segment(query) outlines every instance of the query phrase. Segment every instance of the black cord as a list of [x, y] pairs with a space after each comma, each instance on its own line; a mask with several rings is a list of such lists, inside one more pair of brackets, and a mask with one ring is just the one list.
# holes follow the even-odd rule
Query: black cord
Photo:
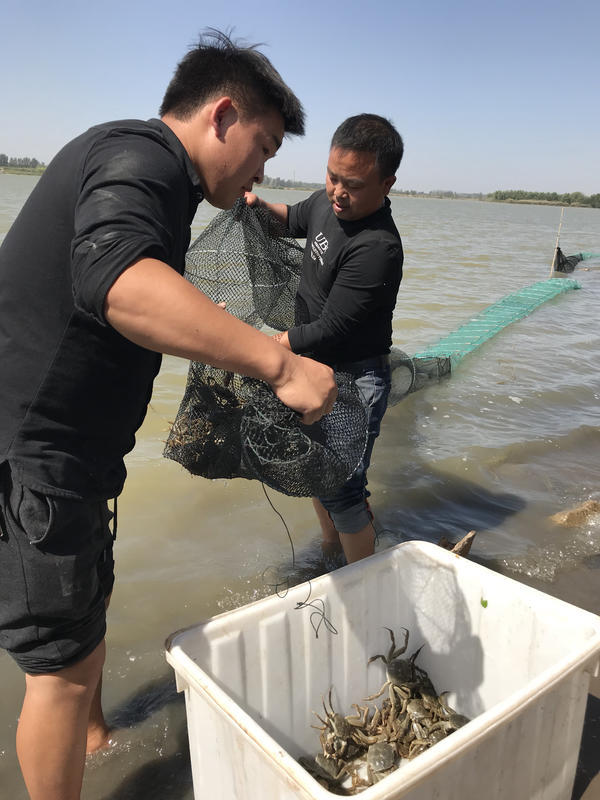
[[[315, 637], [318, 638], [320, 628], [323, 623], [330, 633], [337, 635], [338, 631], [325, 614], [325, 603], [320, 597], [310, 601], [312, 590], [312, 586], [310, 580], [308, 580], [308, 594], [305, 600], [296, 602], [295, 610], [300, 610], [306, 608], [312, 608], [313, 610], [310, 616], [311, 625], [315, 633]], [[295, 551], [292, 538], [288, 527], [282, 514], [276, 509], [267, 492], [264, 483], [261, 481], [263, 492], [268, 502], [272, 509], [279, 517], [283, 524], [289, 540], [292, 553], [292, 569], [296, 567]], [[281, 598], [285, 598], [289, 590], [289, 578], [286, 577], [284, 581], [277, 580], [273, 583], [267, 582], [267, 572], [271, 567], [267, 567], [263, 573], [263, 580], [267, 586], [273, 587], [277, 595]], [[315, 617], [319, 619], [315, 622]]]
[[[312, 626], [315, 633], [315, 637], [318, 638], [320, 625], [325, 624], [326, 629], [332, 634], [337, 635], [338, 631], [331, 622], [325, 615], [325, 606], [324, 602], [320, 597], [308, 602], [312, 592], [312, 586], [310, 580], [308, 582], [308, 594], [306, 600], [297, 602], [295, 609], [300, 610], [304, 608], [312, 608], [313, 610], [309, 618]], [[320, 620], [315, 624], [314, 618], [316, 615]]]
[[261, 480], [261, 485], [266, 498], [274, 512], [279, 516], [283, 524], [289, 540], [292, 553], [292, 567], [294, 570], [296, 566], [295, 557], [295, 551], [291, 535], [288, 527], [281, 513], [276, 509], [268, 495], [264, 484]]

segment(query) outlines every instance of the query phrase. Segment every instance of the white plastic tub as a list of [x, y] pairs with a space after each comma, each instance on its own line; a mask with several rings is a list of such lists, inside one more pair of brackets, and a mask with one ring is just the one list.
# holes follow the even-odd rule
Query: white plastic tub
[[[312, 710], [321, 710], [321, 697], [332, 687], [335, 710], [351, 714], [351, 704], [378, 690], [386, 678], [381, 660], [366, 665], [370, 655], [388, 651], [389, 636], [383, 625], [400, 632], [402, 625], [411, 631], [407, 655], [425, 642], [417, 663], [428, 671], [438, 691], [451, 689], [450, 704], [473, 721], [360, 794], [362, 800], [405, 798], [409, 800], [570, 800], [581, 738], [590, 674], [598, 674], [600, 655], [600, 618], [427, 543], [409, 542], [290, 590], [285, 598], [272, 596], [171, 635], [167, 643], [167, 658], [185, 695], [195, 800], [268, 800], [300, 798], [330, 800], [336, 796], [320, 786], [295, 760], [302, 755], [314, 756], [320, 748]], [[314, 607], [295, 608], [308, 598], [322, 600], [335, 634], [322, 623], [316, 637]]]

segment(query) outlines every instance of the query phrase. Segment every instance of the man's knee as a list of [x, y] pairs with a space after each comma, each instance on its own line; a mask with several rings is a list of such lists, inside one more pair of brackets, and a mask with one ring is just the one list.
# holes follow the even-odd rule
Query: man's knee
[[364, 499], [359, 502], [344, 508], [337, 508], [329, 512], [336, 529], [340, 533], [351, 535], [356, 535], [372, 523], [372, 516], [367, 502]]
[[26, 685], [28, 694], [43, 692], [47, 696], [68, 697], [73, 700], [83, 700], [92, 698], [101, 676], [105, 659], [105, 644], [104, 639], [92, 652], [78, 662], [51, 673], [26, 674]]

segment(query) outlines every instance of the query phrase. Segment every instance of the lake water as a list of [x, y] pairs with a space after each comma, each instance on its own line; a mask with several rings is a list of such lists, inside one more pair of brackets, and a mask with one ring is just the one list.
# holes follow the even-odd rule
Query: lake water
[[[558, 527], [548, 520], [552, 514], [600, 498], [600, 343], [598, 329], [600, 302], [600, 264], [598, 260], [573, 273], [582, 290], [565, 293], [504, 330], [460, 363], [449, 379], [413, 394], [388, 411], [374, 454], [369, 483], [380, 532], [379, 550], [409, 539], [436, 541], [443, 535], [454, 541], [472, 529], [478, 531], [470, 557], [497, 571], [600, 615], [600, 517], [592, 517], [575, 528]], [[104, 698], [108, 720], [118, 727], [114, 749], [89, 759], [82, 797], [88, 800], [190, 800], [192, 793], [184, 706], [164, 657], [163, 641], [172, 632], [271, 593], [262, 576], [267, 566], [290, 566], [291, 554], [285, 527], [268, 503], [258, 482], [209, 481], [188, 475], [180, 466], [162, 458], [163, 444], [178, 408], [186, 378], [187, 362], [166, 357], [137, 446], [127, 459], [129, 477], [119, 504], [119, 531], [116, 546], [117, 580], [110, 611]], [[391, 206], [406, 249], [405, 270], [394, 321], [394, 345], [412, 354], [435, 342], [508, 293], [548, 277], [561, 212], [557, 207], [394, 197]], [[13, 748], [22, 692], [23, 676], [8, 656], [0, 650], [0, 783], [5, 797], [26, 798]], [[271, 500], [284, 518], [294, 542], [298, 577], [321, 571], [318, 530], [308, 501], [270, 493]], [[560, 244], [566, 255], [581, 251], [600, 252], [600, 211], [592, 209], [566, 209]], [[0, 174], [0, 240], [6, 232], [38, 178]], [[260, 191], [267, 200], [293, 203], [308, 195], [302, 191]], [[217, 211], [202, 203], [193, 225], [196, 235]]]

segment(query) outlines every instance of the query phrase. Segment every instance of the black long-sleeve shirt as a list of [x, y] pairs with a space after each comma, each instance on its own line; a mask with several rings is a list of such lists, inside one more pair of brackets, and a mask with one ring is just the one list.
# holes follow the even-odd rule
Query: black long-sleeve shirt
[[389, 200], [372, 215], [353, 222], [342, 221], [335, 216], [324, 189], [295, 205], [288, 207], [288, 230], [293, 237], [307, 239], [299, 288], [296, 300], [296, 325], [287, 332], [293, 352], [310, 354], [327, 363], [349, 362], [389, 353], [392, 341], [392, 316], [402, 275], [403, 251], [400, 236], [392, 218]]
[[96, 126], [66, 145], [47, 167], [0, 247], [0, 464], [8, 460], [16, 480], [32, 489], [51, 494], [98, 500], [116, 496], [121, 490], [125, 476], [123, 456], [133, 448], [135, 432], [143, 420], [161, 356], [131, 342], [106, 323], [102, 312], [107, 291], [119, 275], [141, 257], [157, 258], [182, 274], [190, 238], [190, 225], [202, 195], [198, 178], [182, 144], [166, 124], [157, 119], [148, 121], [127, 120]]

